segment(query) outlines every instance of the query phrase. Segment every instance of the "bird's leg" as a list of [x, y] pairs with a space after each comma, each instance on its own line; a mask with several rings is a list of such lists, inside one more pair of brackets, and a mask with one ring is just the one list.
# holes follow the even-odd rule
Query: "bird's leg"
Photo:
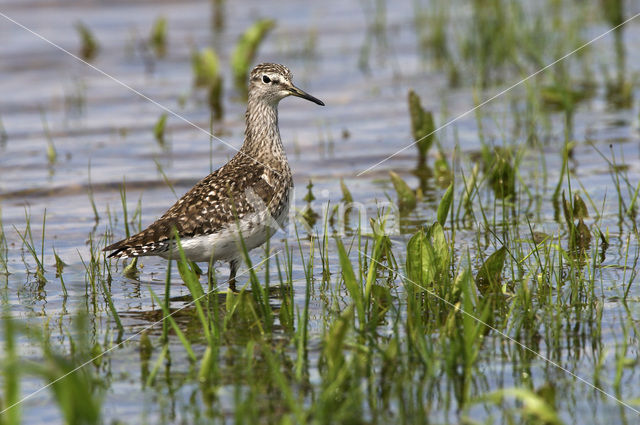
[[213, 286], [214, 282], [214, 271], [213, 262], [209, 262], [207, 270], [207, 284], [210, 291]]
[[230, 266], [230, 275], [228, 281], [229, 287], [232, 291], [236, 292], [236, 274], [239, 267], [239, 261], [238, 259], [234, 259], [229, 262]]

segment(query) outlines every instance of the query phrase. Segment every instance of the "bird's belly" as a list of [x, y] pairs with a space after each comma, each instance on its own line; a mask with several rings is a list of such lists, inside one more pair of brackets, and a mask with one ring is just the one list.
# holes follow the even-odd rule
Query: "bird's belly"
[[[217, 233], [180, 239], [186, 258], [194, 262], [225, 261], [241, 258], [243, 254], [240, 232], [241, 233], [247, 252], [265, 243], [276, 231], [282, 217], [272, 217], [262, 214], [251, 214], [240, 220], [238, 224], [234, 223], [230, 224]], [[171, 258], [179, 258], [179, 251], [175, 247], [171, 253]], [[169, 257], [168, 251], [163, 257]]]

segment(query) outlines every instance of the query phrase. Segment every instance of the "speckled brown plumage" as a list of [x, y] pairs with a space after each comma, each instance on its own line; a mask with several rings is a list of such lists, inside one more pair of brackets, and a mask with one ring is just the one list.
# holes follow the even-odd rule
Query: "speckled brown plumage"
[[194, 261], [225, 260], [231, 262], [231, 281], [234, 277], [242, 252], [238, 243], [240, 230], [249, 250], [261, 245], [273, 234], [275, 226], [285, 224], [289, 206], [290, 191], [293, 185], [292, 176], [279, 134], [277, 106], [281, 99], [290, 95], [301, 97], [322, 105], [322, 102], [292, 85], [292, 73], [283, 65], [266, 63], [256, 66], [250, 76], [244, 145], [229, 162], [200, 181], [157, 220], [144, 230], [137, 234], [106, 247], [104, 251], [113, 251], [108, 257], [131, 257], [157, 255], [167, 258], [176, 258], [175, 245], [172, 241], [175, 229], [180, 238], [188, 258]]
[[290, 170], [287, 162], [281, 163], [279, 168], [258, 165], [252, 160], [238, 153], [232, 160], [200, 181], [157, 220], [144, 230], [137, 234], [107, 247], [105, 251], [113, 251], [109, 257], [130, 257], [148, 255], [156, 255], [169, 249], [175, 227], [181, 239], [214, 234], [234, 223], [236, 218], [241, 221], [248, 213], [256, 211], [245, 195], [246, 190], [252, 190], [268, 208], [270, 214], [274, 217], [278, 216], [288, 195], [289, 189], [293, 184]]

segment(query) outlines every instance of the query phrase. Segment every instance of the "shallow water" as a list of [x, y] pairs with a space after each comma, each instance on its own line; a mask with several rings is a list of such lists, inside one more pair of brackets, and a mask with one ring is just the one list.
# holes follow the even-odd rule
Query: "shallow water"
[[[416, 163], [416, 148], [407, 149], [361, 176], [357, 174], [412, 142], [407, 102], [407, 90], [414, 89], [441, 124], [470, 110], [474, 105], [500, 91], [503, 85], [478, 93], [468, 81], [450, 89], [447, 74], [421, 55], [414, 22], [414, 5], [410, 2], [386, 5], [384, 43], [374, 35], [366, 73], [359, 66], [372, 20], [369, 2], [328, 1], [323, 3], [236, 1], [225, 4], [223, 29], [212, 29], [212, 2], [145, 1], [77, 4], [71, 1], [1, 1], [0, 11], [74, 54], [79, 48], [74, 24], [81, 19], [94, 33], [101, 46], [93, 65], [208, 131], [210, 123], [205, 94], [192, 88], [191, 49], [212, 45], [220, 56], [225, 74], [224, 119], [213, 123], [214, 133], [231, 146], [209, 139], [205, 133], [174, 116], [169, 116], [165, 147], [155, 141], [152, 129], [163, 110], [0, 16], [0, 118], [8, 138], [0, 147], [0, 207], [8, 248], [8, 276], [0, 275], [1, 298], [13, 317], [39, 326], [46, 322], [61, 347], [68, 344], [64, 330], [78, 309], [90, 312], [95, 342], [114, 337], [114, 322], [105, 303], [88, 301], [85, 262], [90, 256], [88, 239], [101, 243], [112, 222], [115, 239], [125, 236], [119, 188], [125, 180], [129, 215], [142, 205], [135, 222], [147, 226], [177, 199], [162, 176], [164, 172], [179, 196], [207, 173], [225, 163], [242, 144], [245, 106], [232, 86], [228, 63], [234, 40], [258, 17], [274, 17], [278, 24], [259, 49], [257, 60], [284, 63], [293, 71], [297, 85], [327, 103], [325, 108], [297, 99], [285, 99], [280, 106], [280, 130], [295, 177], [295, 210], [303, 210], [307, 182], [313, 180], [314, 210], [320, 213], [328, 201], [335, 206], [341, 199], [340, 178], [371, 217], [379, 205], [396, 201], [388, 171], [395, 170], [414, 188], [420, 182], [411, 172]], [[600, 85], [592, 99], [579, 104], [573, 118], [572, 139], [577, 141], [569, 164], [574, 185], [583, 187], [601, 212], [600, 228], [609, 230], [611, 240], [598, 282], [603, 311], [601, 341], [607, 349], [604, 387], [610, 391], [615, 351], [622, 337], [628, 340], [630, 362], [638, 363], [637, 334], [621, 335], [620, 322], [627, 316], [638, 325], [640, 292], [633, 280], [626, 303], [621, 302], [625, 264], [628, 236], [631, 259], [639, 246], [629, 223], [619, 223], [617, 196], [609, 167], [597, 150], [626, 164], [629, 182], [636, 187], [640, 174], [637, 93], [631, 108], [613, 108]], [[176, 339], [168, 382], [144, 389], [137, 343], [126, 343], [111, 353], [101, 367], [109, 369], [108, 387], [102, 408], [104, 423], [171, 423], [191, 420], [203, 406], [193, 399], [199, 384], [188, 381], [186, 356]], [[536, 230], [558, 233], [551, 197], [560, 172], [564, 123], [563, 113], [548, 113], [540, 125], [542, 149], [525, 151], [518, 172], [535, 199], [526, 207]], [[636, 414], [538, 359], [532, 379], [538, 383], [558, 380], [559, 392], [569, 392], [556, 406], [564, 421], [586, 423], [635, 422]], [[147, 288], [162, 294], [167, 264], [163, 259], [147, 258], [136, 281], [115, 271], [110, 290], [126, 332], [124, 338], [135, 334], [160, 317]], [[475, 155], [482, 147], [476, 115], [472, 112], [437, 134], [444, 154], [468, 175]], [[524, 146], [524, 139], [511, 136], [514, 105], [527, 97], [522, 85], [480, 109], [485, 140], [500, 145]], [[401, 261], [406, 240], [425, 222], [431, 222], [446, 187], [431, 176], [426, 182], [423, 200], [392, 236]], [[538, 350], [562, 353], [554, 361], [590, 381], [594, 360], [579, 328], [564, 332], [566, 346], [558, 351], [541, 341]], [[494, 334], [484, 355], [493, 353], [491, 345], [506, 344], [505, 359], [483, 359], [485, 379], [476, 391], [481, 393], [519, 384], [521, 378], [508, 359], [515, 348]], [[42, 287], [28, 270], [36, 270], [31, 257], [23, 250], [17, 231], [24, 232], [28, 213], [34, 238], [39, 247], [46, 209], [45, 262], [47, 283]], [[149, 66], [139, 45], [159, 15], [168, 17], [168, 55]], [[49, 423], [63, 421], [52, 395], [44, 390], [22, 405], [24, 423]], [[477, 238], [489, 238], [487, 230], [470, 226], [458, 229], [456, 255], [477, 257]], [[626, 74], [637, 75], [640, 63], [632, 53], [640, 36], [640, 22], [625, 26]], [[317, 345], [325, 314], [321, 288], [314, 288], [311, 300], [311, 345]], [[630, 400], [640, 396], [640, 389], [632, 367], [623, 374], [621, 399]], [[304, 269], [293, 261], [294, 298], [298, 307], [305, 305]], [[594, 44], [592, 54], [600, 64], [613, 62], [611, 36]], [[291, 227], [271, 240], [273, 252], [298, 243]], [[431, 416], [434, 421], [456, 421], [456, 407], [443, 404]], [[69, 297], [65, 297], [55, 271], [53, 249], [66, 264], [63, 275]], [[232, 387], [217, 400], [223, 415], [232, 416]], [[467, 412], [482, 421], [500, 414], [479, 404]], [[24, 358], [39, 359], [40, 349], [26, 341], [19, 349]], [[586, 40], [608, 29], [602, 22], [591, 22], [583, 36]], [[20, 389], [25, 396], [41, 387], [41, 380], [27, 378]], [[56, 162], [48, 163], [45, 122], [57, 154]], [[188, 290], [177, 282], [171, 289], [172, 297], [188, 297]], [[471, 12], [463, 6], [452, 22], [464, 22]], [[329, 253], [333, 273], [338, 270], [337, 253]], [[89, 197], [93, 196], [100, 218], [96, 222]], [[265, 257], [262, 249], [252, 252], [254, 263]], [[504, 81], [504, 88], [520, 79], [514, 74]], [[497, 246], [487, 240], [481, 245], [490, 252]], [[528, 223], [519, 223], [523, 235], [528, 235]], [[226, 265], [219, 266], [218, 277], [226, 276]], [[493, 202], [487, 189], [480, 198]], [[194, 343], [200, 357], [205, 345]], [[271, 305], [276, 309], [280, 301], [274, 295]], [[174, 267], [173, 282], [181, 281]], [[159, 328], [151, 328], [151, 335], [159, 335]]]

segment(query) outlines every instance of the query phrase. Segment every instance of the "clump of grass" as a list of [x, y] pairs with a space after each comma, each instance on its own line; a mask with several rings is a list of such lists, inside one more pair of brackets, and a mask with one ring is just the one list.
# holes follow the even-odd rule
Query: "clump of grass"
[[118, 331], [117, 341], [120, 341], [124, 333], [124, 329], [118, 313], [112, 299], [110, 288], [107, 287], [108, 283], [105, 274], [107, 267], [102, 267], [101, 258], [101, 248], [103, 244], [95, 242], [91, 234], [88, 243], [90, 256], [87, 262], [79, 252], [78, 254], [85, 269], [85, 278], [86, 284], [90, 286], [91, 292], [94, 296], [98, 294], [100, 289], [102, 289], [102, 294], [116, 324]]
[[[167, 273], [165, 281], [165, 297], [164, 302], [159, 299], [153, 290], [149, 288], [150, 293], [152, 297], [161, 307], [164, 315], [163, 322], [163, 328], [162, 339], [164, 345], [169, 344], [168, 335], [169, 325], [171, 327], [182, 343], [189, 356], [190, 360], [195, 362], [197, 360], [193, 351], [192, 346], [172, 316], [169, 307], [169, 290], [171, 271], [171, 260], [167, 264]], [[183, 265], [182, 272], [189, 271], [190, 275], [186, 277], [189, 282], [188, 287], [190, 291], [192, 288], [191, 284], [197, 277], [187, 265]], [[143, 349], [145, 353], [151, 350], [149, 339], [147, 335], [145, 342], [141, 340], [141, 355], [143, 355]], [[151, 381], [145, 380], [148, 384]], [[150, 357], [150, 352], [149, 354], [145, 357]]]
[[91, 177], [91, 159], [88, 163], [87, 186], [87, 192], [94, 216], [95, 222], [97, 226], [100, 218], [96, 205], [93, 191], [93, 187]]
[[210, 48], [206, 48], [200, 51], [194, 51], [192, 54], [192, 67], [194, 75], [194, 85], [198, 87], [209, 87], [216, 84], [221, 77], [220, 74], [220, 66], [218, 57], [215, 51]]
[[5, 147], [8, 140], [8, 133], [7, 133], [2, 120], [2, 118], [0, 115], [0, 148], [1, 148]]
[[97, 56], [99, 49], [99, 45], [96, 39], [91, 31], [85, 24], [81, 22], [77, 22], [75, 27], [80, 37], [81, 47], [80, 46], [79, 56], [83, 59], [87, 61], [91, 61]]
[[482, 152], [483, 162], [485, 173], [488, 177], [490, 186], [497, 198], [501, 199], [515, 196], [516, 190], [516, 173], [514, 156], [509, 149], [498, 147], [491, 148], [484, 146]]
[[573, 112], [577, 104], [593, 96], [594, 92], [593, 87], [577, 85], [571, 86], [570, 87], [566, 81], [542, 87], [540, 94], [543, 102], [546, 106], [569, 112]]
[[616, 108], [631, 108], [633, 101], [633, 89], [637, 80], [637, 76], [628, 77], [626, 67], [626, 49], [623, 36], [624, 26], [619, 26], [625, 21], [625, 6], [623, 1], [619, 0], [603, 0], [600, 4], [605, 18], [611, 27], [615, 27], [614, 34], [614, 46], [616, 57], [615, 63], [616, 71], [616, 75], [612, 77], [606, 69], [602, 70], [605, 75], [605, 95], [608, 101]]
[[212, 6], [212, 10], [211, 23], [214, 30], [219, 33], [224, 29], [225, 19], [225, 0], [211, 0]]
[[43, 286], [46, 282], [44, 263], [44, 251], [46, 220], [46, 208], [43, 215], [42, 230], [40, 252], [40, 257], [36, 250], [36, 246], [33, 239], [33, 235], [31, 229], [31, 216], [25, 208], [25, 220], [26, 226], [24, 232], [20, 232], [14, 225], [14, 229], [15, 229], [22, 242], [23, 246], [29, 253], [35, 262], [36, 264], [36, 270], [35, 275], [38, 282]]
[[[121, 203], [123, 211], [123, 220], [125, 228], [125, 234], [126, 238], [129, 238], [131, 234], [129, 218], [126, 196], [126, 183], [123, 178], [123, 182], [120, 188], [120, 193]], [[138, 273], [137, 264], [139, 257], [134, 257], [132, 261], [125, 268], [123, 272], [124, 275], [133, 278], [137, 277]]]
[[8, 246], [3, 224], [2, 215], [2, 210], [0, 207], [0, 273], [8, 275], [9, 271], [8, 266]]
[[[450, 186], [439, 204], [437, 214], [437, 220], [426, 229], [422, 228], [411, 237], [406, 247], [406, 286], [408, 299], [408, 311], [418, 311], [430, 305], [438, 305], [438, 301], [446, 300], [447, 303], [454, 303], [458, 301], [461, 291], [460, 283], [452, 281], [451, 267], [452, 261], [452, 251], [446, 238], [443, 226], [450, 212], [453, 200], [453, 186]], [[420, 302], [420, 295], [425, 293], [437, 298], [431, 301], [424, 299]]]
[[214, 118], [218, 119], [222, 117], [223, 112], [222, 101], [223, 79], [220, 70], [220, 66], [218, 57], [214, 50], [210, 48], [206, 48], [201, 51], [192, 53], [192, 67], [194, 75], [194, 85], [208, 90], [208, 95], [207, 99]]
[[407, 275], [410, 280], [417, 283], [425, 288], [432, 288], [435, 283], [442, 284], [443, 279], [449, 280], [450, 252], [441, 223], [437, 222], [428, 228], [426, 232], [422, 229], [411, 238], [407, 246], [407, 256], [406, 265]]
[[47, 147], [46, 154], [49, 166], [51, 167], [56, 163], [58, 155], [53, 140], [46, 118], [44, 110], [41, 109], [41, 118], [43, 127], [43, 131], [47, 141]]
[[620, 79], [614, 79], [608, 75], [605, 80], [607, 80], [605, 88], [606, 92], [606, 97], [609, 103], [617, 108], [631, 108], [633, 104], [634, 94], [633, 90], [636, 85], [636, 80], [626, 78]]
[[383, 1], [378, 0], [371, 2], [362, 3], [366, 27], [365, 36], [359, 53], [358, 62], [358, 66], [361, 71], [365, 73], [370, 72], [370, 58], [374, 49], [377, 48], [378, 57], [382, 60], [389, 56], [389, 44], [387, 34], [387, 4]]
[[[16, 321], [6, 312], [2, 318], [4, 329], [3, 339], [5, 347], [3, 359], [4, 396], [0, 401], [2, 412], [3, 424], [19, 424], [21, 416], [21, 403], [24, 399], [20, 392], [20, 378], [43, 380], [52, 395], [66, 424], [85, 424], [89, 425], [101, 423], [101, 400], [100, 387], [104, 386], [104, 381], [94, 379], [90, 368], [84, 366], [92, 354], [91, 345], [87, 338], [88, 333], [86, 317], [80, 312], [72, 321], [76, 328], [64, 338], [69, 351], [63, 354], [58, 340], [53, 340], [46, 329], [42, 330], [38, 327]], [[17, 343], [18, 337], [24, 343], [33, 344], [42, 354], [42, 360], [36, 361], [18, 356]]]
[[209, 86], [207, 97], [208, 104], [212, 113], [212, 118], [216, 120], [220, 120], [223, 115], [222, 92], [223, 87], [221, 78], [219, 83]]
[[624, 0], [600, 0], [600, 6], [605, 18], [611, 27], [615, 27], [621, 24], [624, 20]]
[[231, 65], [236, 87], [246, 96], [247, 92], [247, 86], [246, 82], [248, 77], [248, 73], [258, 49], [261, 43], [269, 32], [275, 25], [275, 21], [270, 19], [263, 19], [257, 21], [241, 35], [236, 44], [231, 57]]
[[[6, 309], [2, 315], [3, 329], [3, 335], [4, 354], [2, 364], [3, 364], [4, 392], [3, 396], [0, 400], [0, 408], [3, 412], [3, 424], [12, 425], [17, 425], [21, 423], [21, 410], [19, 404], [21, 396], [20, 391], [21, 366], [17, 348], [16, 333], [16, 326], [10, 312]], [[5, 408], [9, 410], [4, 412]]]
[[[101, 397], [99, 389], [100, 382], [94, 381], [90, 368], [85, 368], [75, 371], [76, 367], [82, 364], [93, 354], [91, 345], [86, 338], [88, 333], [86, 316], [78, 314], [75, 319], [77, 340], [70, 342], [76, 351], [70, 356], [54, 351], [55, 346], [48, 339], [46, 335], [35, 334], [40, 341], [44, 350], [44, 363], [30, 363], [29, 368], [36, 376], [40, 377], [50, 384], [50, 388], [66, 423], [73, 424], [85, 424], [89, 425], [101, 423]], [[63, 375], [66, 378], [60, 379]]]
[[300, 217], [304, 220], [305, 228], [310, 232], [311, 232], [317, 221], [320, 216], [313, 208], [313, 202], [317, 199], [313, 193], [313, 183], [310, 179], [306, 187], [307, 192], [303, 198], [303, 201], [305, 201], [306, 205]]
[[[611, 151], [611, 158], [606, 156], [596, 147], [592, 145], [595, 150], [607, 164], [610, 170], [611, 178], [616, 192], [617, 198], [618, 215], [621, 222], [628, 218], [635, 226], [638, 203], [638, 196], [640, 193], [640, 183], [636, 184], [630, 180], [628, 173], [628, 166], [623, 162], [621, 163], [616, 160], [612, 145], [608, 145]], [[624, 191], [630, 201], [627, 202]]]
[[432, 112], [424, 110], [420, 102], [419, 96], [411, 89], [408, 95], [409, 110], [411, 119], [412, 133], [414, 139], [417, 143], [418, 151], [418, 166], [422, 167], [426, 166], [427, 155], [435, 139], [435, 124]]
[[345, 183], [343, 177], [340, 180], [340, 187], [342, 195], [341, 201], [336, 205], [334, 205], [328, 219], [328, 223], [334, 231], [341, 235], [343, 235], [346, 229], [349, 227], [350, 217], [353, 207], [354, 198], [349, 189]]
[[158, 144], [164, 147], [166, 142], [165, 135], [166, 126], [167, 118], [167, 114], [163, 113], [156, 122], [153, 129], [154, 138]]
[[517, 30], [514, 22], [510, 19], [509, 12], [520, 6], [516, 4], [508, 4], [503, 0], [473, 0], [471, 4], [473, 13], [471, 23], [473, 30], [468, 32], [468, 37], [464, 42], [462, 53], [465, 59], [475, 64], [477, 78], [479, 86], [486, 87], [498, 80], [502, 72], [507, 65], [518, 64], [519, 59], [518, 54]]
[[415, 193], [409, 186], [396, 172], [390, 171], [389, 174], [394, 187], [398, 196], [398, 205], [401, 212], [408, 212], [414, 209], [417, 203], [417, 197]]
[[78, 117], [82, 115], [86, 108], [86, 95], [87, 87], [86, 82], [80, 79], [74, 79], [69, 87], [65, 89], [64, 99], [65, 113], [69, 116], [74, 117]]
[[[589, 20], [584, 18], [585, 11], [577, 12], [572, 5], [556, 2], [545, 8], [530, 7], [529, 3], [520, 1], [514, 2], [503, 0], [475, 0], [471, 2], [471, 18], [463, 24], [469, 30], [459, 37], [458, 49], [451, 49], [451, 54], [446, 59], [443, 68], [449, 70], [451, 87], [463, 81], [473, 81], [478, 87], [486, 88], [496, 84], [503, 84], [509, 76], [517, 79], [524, 75], [530, 74], [561, 57], [565, 54], [584, 45], [583, 32]], [[589, 63], [582, 61], [588, 49], [581, 49], [575, 55], [554, 65], [554, 78], [558, 75], [566, 75], [569, 62], [580, 61], [581, 70], [572, 71], [573, 80], [582, 71], [585, 80], [589, 80], [591, 72]], [[437, 24], [433, 24], [430, 28], [437, 29]]]
[[450, 60], [451, 53], [448, 41], [447, 27], [450, 23], [447, 6], [447, 2], [435, 1], [425, 10], [419, 9], [419, 2], [414, 3], [415, 14], [414, 25], [419, 36], [419, 46], [422, 53], [429, 51], [439, 66]]
[[589, 217], [587, 206], [578, 193], [574, 193], [573, 203], [566, 200], [564, 190], [562, 196], [562, 203], [564, 215], [569, 231], [569, 247], [570, 251], [583, 253], [587, 252], [591, 242], [591, 233], [587, 225], [585, 224], [584, 219]]
[[479, 164], [475, 163], [468, 177], [463, 174], [464, 184], [464, 189], [462, 199], [458, 204], [458, 209], [455, 215], [455, 219], [457, 222], [460, 218], [461, 209], [464, 209], [464, 215], [469, 216], [473, 215], [473, 198], [477, 195], [478, 187]]
[[450, 165], [444, 152], [440, 148], [433, 165], [433, 168], [435, 180], [439, 187], [443, 188], [448, 186], [452, 181], [454, 176]]
[[[496, 405], [504, 405], [505, 399], [512, 398], [518, 401], [519, 408], [513, 410], [521, 415], [521, 421], [549, 425], [560, 425], [564, 423], [561, 419], [554, 405], [541, 394], [526, 388], [507, 388], [501, 390], [495, 391], [481, 397], [477, 402], [489, 402]], [[521, 422], [508, 411], [506, 415], [510, 423], [516, 423]]]
[[488, 257], [480, 267], [475, 279], [478, 289], [482, 292], [486, 292], [490, 291], [494, 293], [499, 293], [503, 292], [501, 288], [502, 274], [507, 253], [506, 247], [502, 246]]
[[149, 43], [152, 48], [157, 56], [161, 58], [165, 56], [167, 51], [167, 19], [163, 16], [159, 16], [155, 21], [151, 30], [149, 39]]
[[65, 297], [69, 295], [68, 294], [64, 280], [63, 275], [64, 267], [68, 265], [59, 257], [54, 247], [53, 252], [55, 261], [56, 275], [60, 280], [62, 289]]
[[353, 196], [345, 183], [343, 178], [341, 178], [340, 181], [340, 186], [342, 194], [342, 202], [347, 203], [345, 204], [350, 204], [354, 202], [354, 200]]
[[437, 211], [437, 221], [441, 226], [445, 226], [446, 221], [449, 214], [449, 212], [452, 208], [453, 200], [453, 194], [454, 186], [451, 182], [447, 189], [443, 195], [438, 206]]

